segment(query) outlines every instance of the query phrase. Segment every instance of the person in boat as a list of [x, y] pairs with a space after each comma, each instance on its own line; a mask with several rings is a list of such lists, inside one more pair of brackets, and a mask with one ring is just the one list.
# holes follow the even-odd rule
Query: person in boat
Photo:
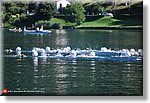
[[40, 29], [40, 31], [43, 31], [43, 24]]
[[38, 26], [36, 29], [36, 31], [40, 31]]
[[15, 30], [17, 30], [16, 26], [14, 29]]
[[22, 31], [20, 27], [18, 30], [20, 33]]

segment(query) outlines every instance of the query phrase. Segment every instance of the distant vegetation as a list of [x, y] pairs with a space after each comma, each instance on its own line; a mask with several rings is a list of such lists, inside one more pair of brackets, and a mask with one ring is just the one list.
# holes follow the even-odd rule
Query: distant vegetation
[[[141, 27], [142, 25], [143, 4], [144, 3], [140, 0], [115, 0], [118, 2], [105, 2], [108, 0], [94, 0], [94, 2], [91, 1], [93, 0], [85, 0], [81, 3], [76, 1], [80, 1], [79, 0], [73, 1], [71, 1], [71, 5], [69, 5], [65, 8], [60, 8], [59, 11], [59, 15], [56, 11], [56, 6], [55, 2], [50, 1], [45, 1], [37, 3], [33, 2], [22, 1], [14, 2], [3, 2], [2, 5], [2, 9], [3, 13], [1, 15], [3, 23], [3, 27], [10, 28], [16, 27], [20, 27], [23, 28], [24, 26], [33, 27], [44, 25], [45, 30], [46, 29], [57, 28], [61, 28], [64, 26], [72, 26], [76, 28], [83, 27], [94, 27], [113, 26], [118, 27], [122, 26]], [[103, 12], [110, 12], [114, 14], [114, 18], [108, 17], [104, 17], [101, 15], [99, 15]]]

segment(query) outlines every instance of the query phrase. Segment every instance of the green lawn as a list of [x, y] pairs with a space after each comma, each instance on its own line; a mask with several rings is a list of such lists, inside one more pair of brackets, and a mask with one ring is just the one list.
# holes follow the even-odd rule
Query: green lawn
[[77, 29], [79, 27], [108, 27], [113, 26], [118, 27], [122, 25], [120, 24], [115, 24], [113, 23], [121, 21], [110, 17], [104, 17], [97, 20], [88, 22], [86, 22], [84, 23], [78, 26], [77, 25]]
[[56, 24], [55, 23], [59, 24], [63, 26], [73, 26], [77, 23], [70, 22], [63, 19], [56, 18], [52, 18], [51, 21], [52, 24]]
[[52, 18], [51, 21], [52, 23], [56, 23], [61, 25], [64, 26], [74, 26], [76, 27], [74, 28], [89, 27], [119, 27], [126, 28], [130, 28], [135, 27], [133, 28], [143, 27], [142, 24], [142, 19], [138, 18], [139, 17], [135, 18], [129, 16], [125, 16], [122, 18], [108, 17], [104, 17], [91, 21], [86, 22], [86, 20], [83, 24], [76, 26], [75, 26], [76, 24], [75, 22], [71, 22], [64, 20], [66, 19]]
[[77, 28], [84, 27], [142, 27], [142, 20], [139, 20], [139, 18], [118, 18], [120, 19], [109, 17], [103, 17], [97, 20], [88, 22], [84, 22], [84, 23], [78, 26], [77, 27]]

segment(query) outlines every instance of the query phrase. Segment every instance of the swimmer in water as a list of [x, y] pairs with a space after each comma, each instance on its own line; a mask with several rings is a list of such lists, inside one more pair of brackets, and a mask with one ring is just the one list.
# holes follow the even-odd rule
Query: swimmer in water
[[21, 57], [19, 58], [23, 57], [26, 57], [26, 55], [22, 54], [21, 51], [22, 50], [21, 47], [17, 47], [16, 49], [16, 53], [17, 57]]
[[32, 51], [32, 55], [33, 57], [37, 57], [38, 55], [38, 53], [36, 49], [34, 48]]
[[58, 49], [56, 52], [56, 56], [63, 56], [59, 51]]

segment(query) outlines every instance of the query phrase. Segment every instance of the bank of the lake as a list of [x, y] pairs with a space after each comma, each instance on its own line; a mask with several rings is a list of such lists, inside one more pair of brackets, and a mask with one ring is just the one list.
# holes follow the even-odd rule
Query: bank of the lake
[[95, 29], [108, 30], [142, 30], [144, 28], [142, 27], [78, 27], [75, 29]]
[[97, 16], [97, 17], [92, 16], [88, 18], [87, 18], [85, 22], [79, 25], [75, 25], [77, 24], [73, 22], [70, 22], [66, 20], [63, 18], [54, 18], [50, 21], [54, 24], [55, 23], [61, 25], [63, 28], [68, 29], [68, 28], [71, 29], [69, 28], [82, 29], [143, 29], [142, 17], [141, 15], [138, 19], [136, 16], [124, 16], [126, 15], [122, 16], [118, 17], [119, 16], [113, 17], [101, 17]]
[[[54, 29], [61, 29], [59, 28], [68, 29], [104, 29], [109, 30], [109, 29], [113, 30], [128, 29], [133, 29], [137, 30], [138, 29], [142, 30], [143, 28], [143, 20], [142, 15], [125, 15], [110, 17], [103, 17], [99, 15], [100, 16], [86, 16], [86, 20], [82, 24], [78, 25], [74, 22], [71, 19], [69, 16], [57, 16], [52, 18], [51, 20], [47, 21], [40, 21], [43, 22], [38, 24], [40, 25], [44, 25], [45, 27], [43, 28]], [[49, 26], [44, 24], [48, 22], [49, 22], [50, 24]], [[68, 19], [70, 18], [70, 20]], [[4, 28], [6, 28], [5, 26]]]

